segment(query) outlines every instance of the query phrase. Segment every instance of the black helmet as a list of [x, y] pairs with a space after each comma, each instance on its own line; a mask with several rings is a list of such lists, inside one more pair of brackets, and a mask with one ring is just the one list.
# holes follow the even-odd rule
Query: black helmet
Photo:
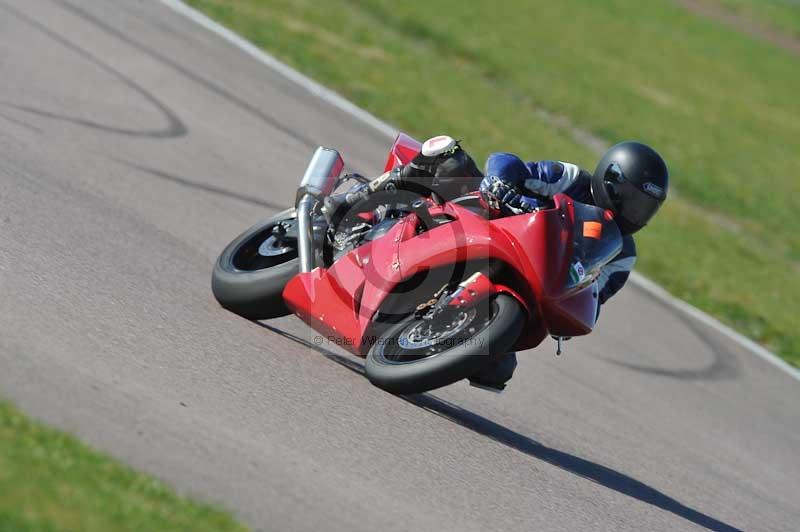
[[597, 206], [612, 211], [623, 234], [631, 234], [644, 227], [655, 214], [667, 196], [669, 176], [667, 166], [659, 154], [649, 146], [638, 142], [628, 141], [616, 145], [609, 149], [600, 160], [592, 177], [591, 186], [592, 195]]

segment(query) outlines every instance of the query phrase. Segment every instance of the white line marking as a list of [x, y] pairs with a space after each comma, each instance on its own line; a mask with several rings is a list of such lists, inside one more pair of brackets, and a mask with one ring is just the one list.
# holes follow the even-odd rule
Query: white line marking
[[256, 60], [288, 79], [294, 82], [312, 94], [342, 111], [351, 115], [371, 126], [388, 137], [394, 139], [399, 130], [352, 103], [337, 93], [323, 86], [263, 51], [250, 42], [191, 7], [178, 0], [160, 0], [163, 4], [223, 38]]
[[[294, 82], [310, 93], [344, 112], [349, 114], [369, 125], [392, 140], [397, 134], [398, 128], [392, 126], [349, 101], [337, 93], [327, 88], [270, 55], [235, 33], [179, 0], [158, 0], [170, 8], [226, 40], [259, 62], [288, 79]], [[767, 362], [800, 381], [800, 371], [789, 364], [768, 350], [702, 311], [673, 296], [657, 284], [634, 271], [630, 279], [634, 284], [675, 309], [688, 315], [739, 344]]]

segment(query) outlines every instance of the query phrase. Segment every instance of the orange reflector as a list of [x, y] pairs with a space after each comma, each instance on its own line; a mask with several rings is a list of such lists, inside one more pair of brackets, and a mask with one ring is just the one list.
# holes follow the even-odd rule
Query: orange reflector
[[602, 225], [600, 222], [588, 221], [584, 222], [583, 229], [583, 236], [587, 238], [600, 239], [602, 234]]

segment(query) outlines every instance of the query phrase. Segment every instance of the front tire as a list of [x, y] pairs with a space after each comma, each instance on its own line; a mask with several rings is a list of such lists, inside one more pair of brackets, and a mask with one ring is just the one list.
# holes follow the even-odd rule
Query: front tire
[[[489, 304], [484, 303], [475, 308], [462, 311], [463, 316], [456, 315], [451, 326], [462, 329], [461, 338], [452, 333], [447, 336], [440, 334], [434, 343], [421, 341], [417, 329], [421, 326], [426, 326], [423, 321], [410, 315], [384, 332], [368, 354], [366, 362], [366, 374], [371, 383], [384, 390], [394, 394], [407, 394], [420, 393], [442, 387], [469, 377], [484, 367], [490, 361], [490, 355], [499, 355], [509, 350], [520, 336], [525, 322], [525, 311], [514, 298], [506, 294], [497, 294]], [[470, 333], [470, 327], [477, 330]], [[445, 348], [434, 349], [437, 345]]]
[[299, 261], [296, 248], [286, 243], [276, 241], [272, 231], [279, 223], [294, 219], [294, 209], [288, 209], [266, 220], [259, 222], [240, 235], [223, 250], [215, 264], [212, 276], [212, 290], [217, 301], [226, 309], [248, 319], [255, 320], [273, 318], [291, 314], [283, 301], [282, 292], [284, 287], [299, 270]]

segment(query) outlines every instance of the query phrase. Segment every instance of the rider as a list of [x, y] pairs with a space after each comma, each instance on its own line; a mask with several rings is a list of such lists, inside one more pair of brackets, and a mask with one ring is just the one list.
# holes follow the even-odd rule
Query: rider
[[[410, 164], [395, 170], [390, 182], [399, 189], [429, 188], [448, 199], [479, 188], [484, 203], [507, 215], [529, 212], [542, 204], [541, 200], [563, 193], [582, 203], [592, 204], [611, 211], [623, 236], [623, 247], [619, 254], [602, 269], [599, 280], [600, 290], [599, 300], [602, 305], [621, 289], [627, 280], [636, 260], [636, 247], [632, 234], [644, 227], [655, 214], [666, 198], [669, 178], [666, 164], [655, 150], [642, 143], [630, 141], [620, 143], [612, 147], [602, 156], [593, 174], [572, 163], [550, 160], [523, 162], [518, 156], [508, 153], [493, 153], [487, 159], [484, 176], [478, 170], [472, 158], [449, 136], [438, 136], [425, 142], [420, 153]], [[512, 376], [517, 364], [515, 353], [508, 353], [493, 361], [487, 368], [470, 378], [471, 384], [500, 391]]]

